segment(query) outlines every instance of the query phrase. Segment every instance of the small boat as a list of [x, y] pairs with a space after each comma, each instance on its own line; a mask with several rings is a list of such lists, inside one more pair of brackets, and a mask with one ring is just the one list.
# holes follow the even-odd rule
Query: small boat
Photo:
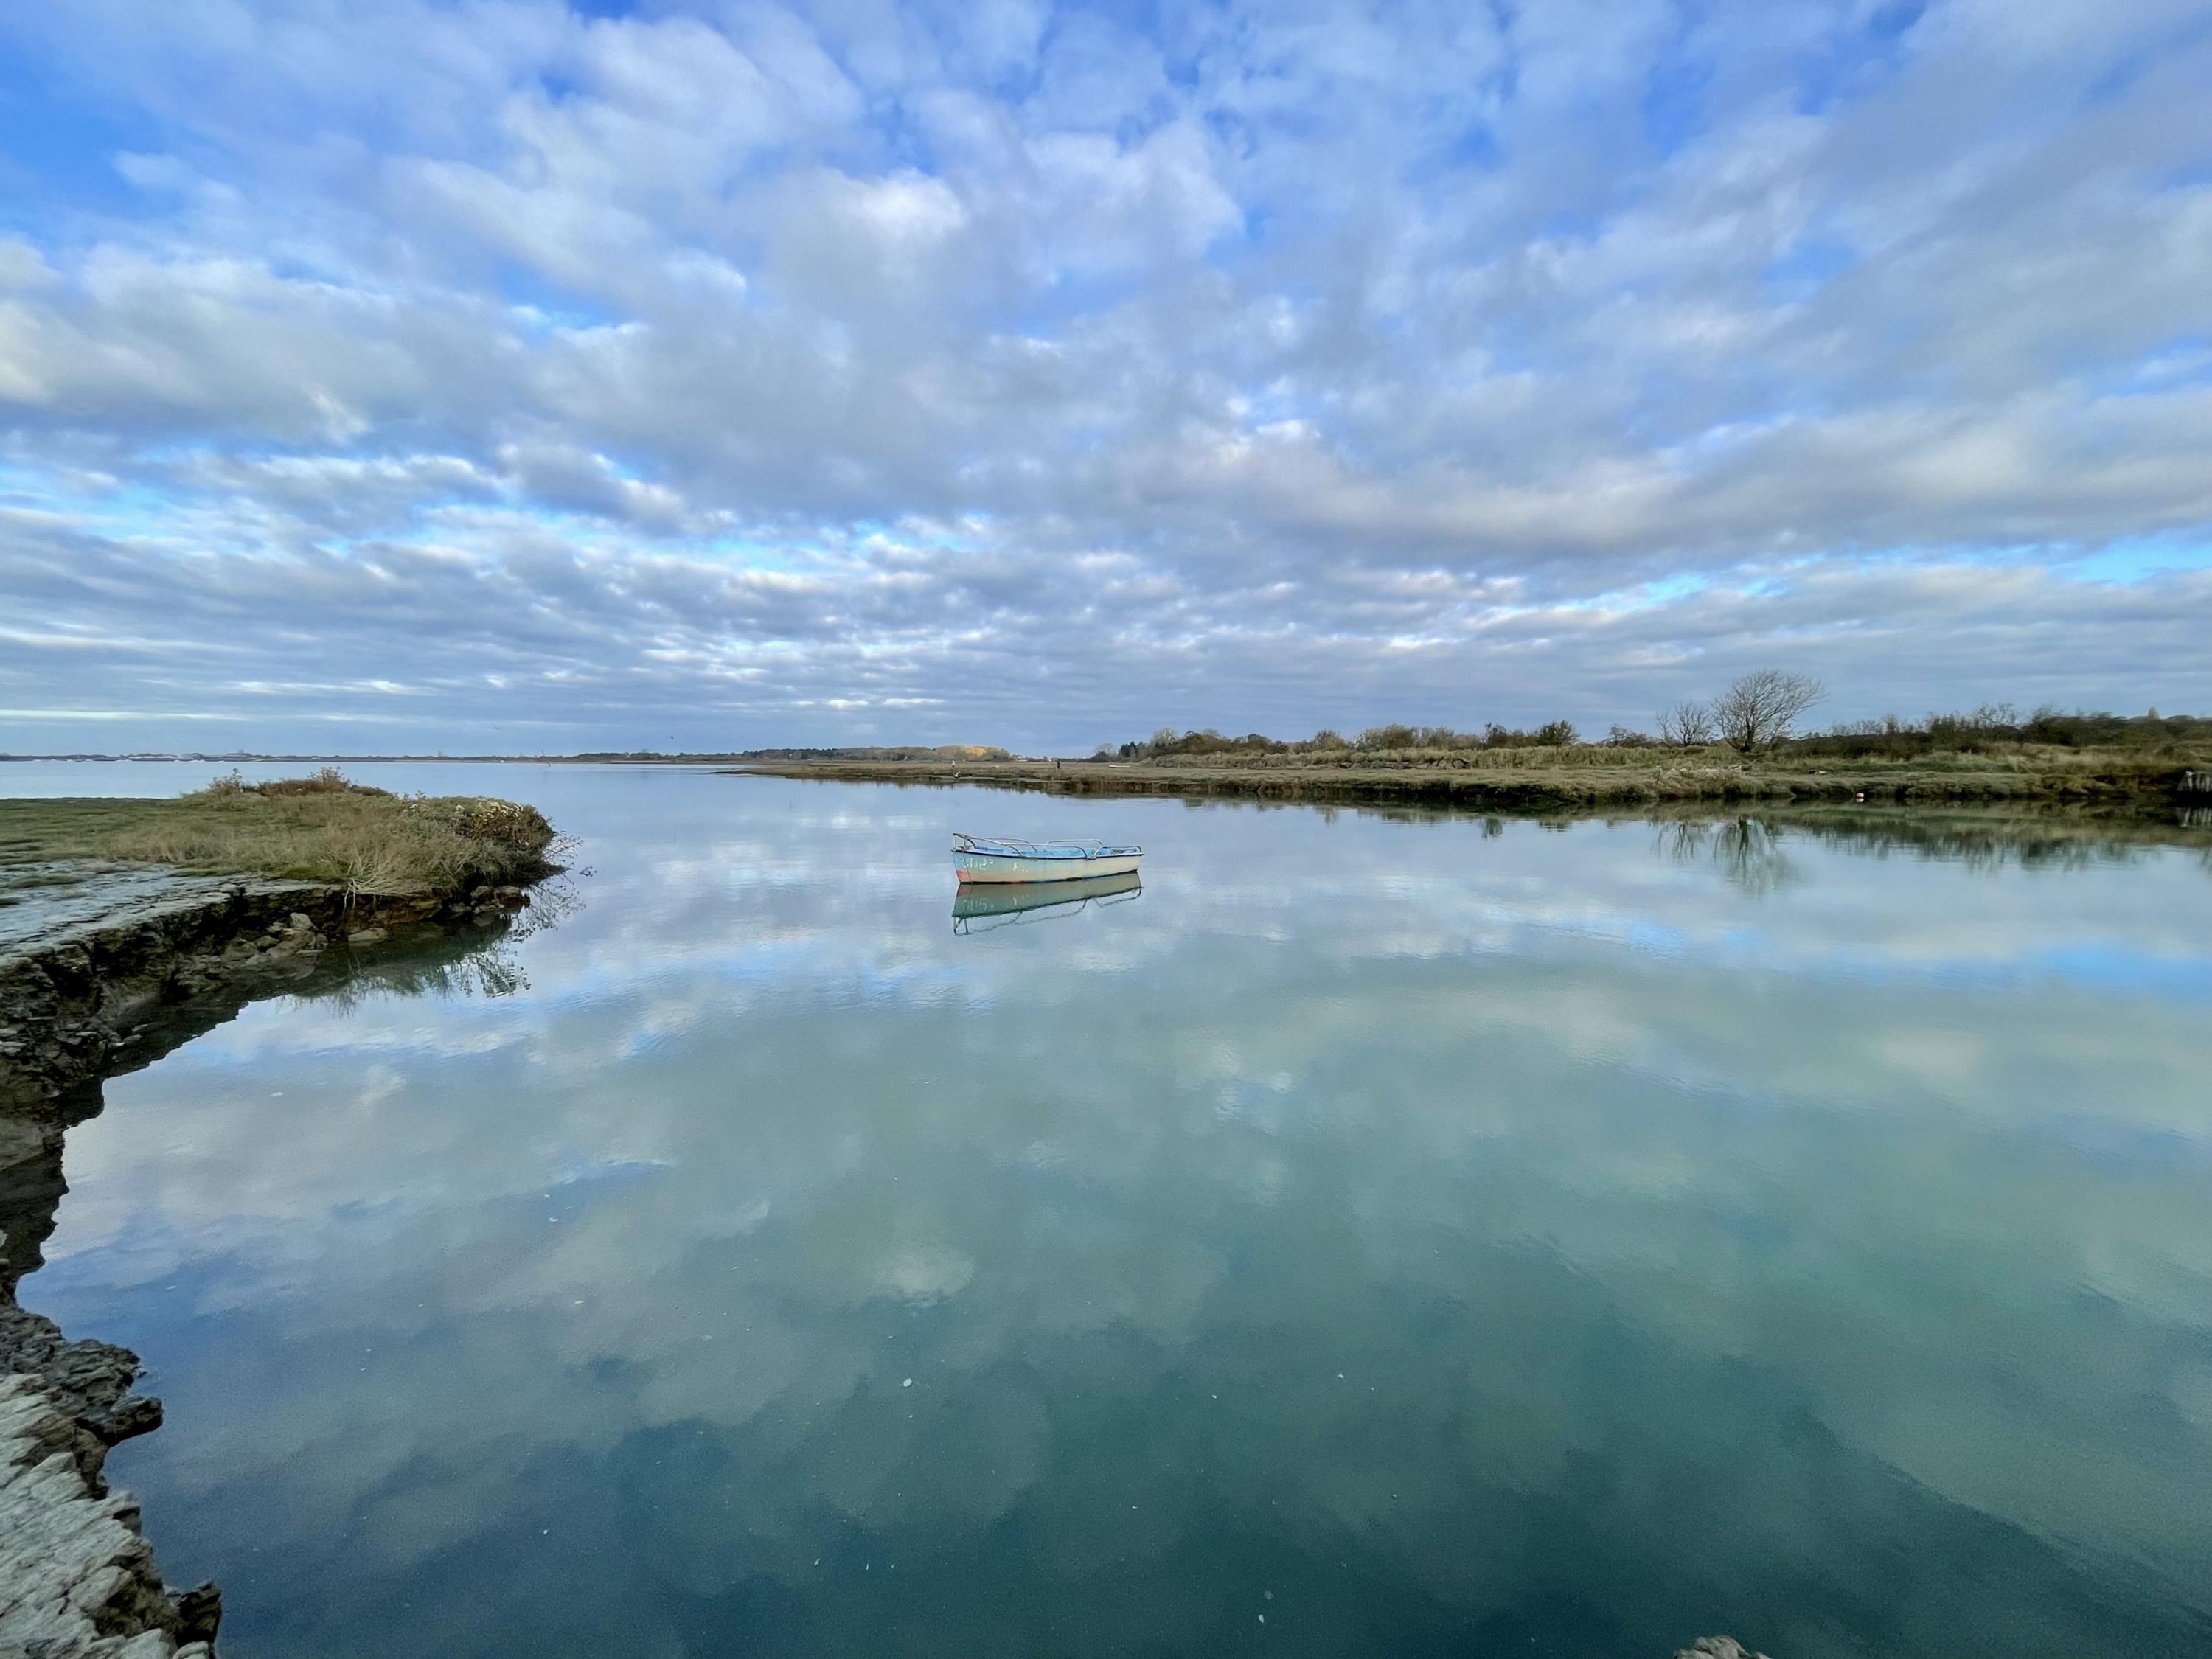
[[952, 913], [955, 933], [982, 933], [1000, 926], [1061, 918], [1077, 914], [1088, 908], [1124, 903], [1142, 896], [1143, 890], [1138, 875], [1132, 873], [1048, 883], [963, 884], [957, 891]]
[[1113, 846], [1094, 842], [1037, 843], [1022, 841], [989, 839], [955, 831], [952, 850], [958, 879], [963, 884], [1053, 882], [1132, 874], [1137, 871], [1143, 849], [1134, 846]]

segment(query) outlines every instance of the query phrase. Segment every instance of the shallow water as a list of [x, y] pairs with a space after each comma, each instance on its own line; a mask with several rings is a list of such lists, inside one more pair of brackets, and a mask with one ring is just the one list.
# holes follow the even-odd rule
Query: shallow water
[[[360, 769], [374, 782], [519, 794], [583, 838], [575, 911], [471, 970], [261, 1006], [108, 1090], [106, 1112], [71, 1133], [69, 1197], [25, 1303], [144, 1355], [168, 1425], [114, 1454], [173, 1582], [221, 1581], [228, 1655], [1529, 1653], [1627, 1659], [1725, 1629], [1784, 1659], [1841, 1656], [2199, 1655], [2212, 1649], [2212, 870], [2197, 849], [1929, 848], [1784, 828], [1533, 823], [799, 783], [641, 769]], [[945, 840], [953, 829], [1146, 842], [1143, 893], [1042, 915], [954, 917]], [[0, 789], [168, 792], [193, 781], [179, 769], [0, 769]]]

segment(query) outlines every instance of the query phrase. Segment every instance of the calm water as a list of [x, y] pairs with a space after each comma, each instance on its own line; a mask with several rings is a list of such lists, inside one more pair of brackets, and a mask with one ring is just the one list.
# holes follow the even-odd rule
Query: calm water
[[[522, 794], [583, 838], [578, 910], [475, 970], [260, 1006], [109, 1090], [106, 1113], [73, 1133], [61, 1222], [25, 1302], [145, 1355], [168, 1425], [116, 1453], [173, 1581], [222, 1583], [228, 1655], [1659, 1655], [1725, 1629], [1784, 1658], [2204, 1654], [2212, 1638], [2212, 863], [2185, 847], [2068, 859], [1589, 822], [1567, 827], [805, 784], [657, 771], [360, 768], [373, 781]], [[956, 933], [945, 842], [953, 829], [1141, 840], [1152, 850], [1141, 897]], [[183, 770], [76, 770], [63, 787], [167, 793]], [[57, 781], [15, 767], [0, 787], [30, 793]]]

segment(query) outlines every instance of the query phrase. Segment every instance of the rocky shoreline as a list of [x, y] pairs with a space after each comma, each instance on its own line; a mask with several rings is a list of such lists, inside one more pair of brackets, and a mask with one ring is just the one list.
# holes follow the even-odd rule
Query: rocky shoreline
[[532, 899], [523, 885], [481, 885], [449, 896], [363, 903], [335, 884], [270, 879], [158, 878], [90, 868], [49, 877], [69, 895], [46, 927], [0, 939], [0, 1659], [210, 1658], [221, 1611], [212, 1584], [176, 1593], [164, 1586], [131, 1498], [106, 1487], [102, 1465], [110, 1447], [161, 1425], [161, 1403], [133, 1391], [142, 1367], [136, 1355], [111, 1343], [66, 1337], [52, 1321], [18, 1305], [17, 1283], [38, 1267], [64, 1190], [61, 1154], [67, 1129], [99, 1112], [104, 1079], [136, 1069], [234, 1014], [250, 1001], [343, 975], [381, 943], [434, 940], [452, 933], [490, 937]]
[[38, 1105], [79, 1085], [136, 1068], [180, 1042], [179, 1024], [194, 1034], [227, 1018], [246, 1002], [304, 976], [333, 945], [362, 948], [382, 941], [392, 930], [490, 923], [530, 902], [521, 885], [478, 886], [465, 896], [367, 902], [352, 901], [342, 888], [327, 884], [258, 878], [185, 882], [151, 897], [101, 910], [12, 948], [0, 944], [0, 1115], [36, 1115]]

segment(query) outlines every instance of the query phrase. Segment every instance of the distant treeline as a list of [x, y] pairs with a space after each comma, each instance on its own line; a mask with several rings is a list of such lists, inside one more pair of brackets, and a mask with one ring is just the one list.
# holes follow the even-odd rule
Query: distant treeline
[[769, 761], [919, 761], [927, 760], [965, 761], [1003, 760], [1013, 758], [1011, 751], [997, 746], [948, 744], [933, 746], [868, 746], [781, 748], [746, 750], [732, 758]]
[[1147, 739], [1100, 747], [1097, 758], [1144, 759], [1261, 754], [1335, 756], [1417, 750], [1452, 750], [1589, 746], [1622, 749], [1698, 749], [1724, 742], [1733, 748], [1814, 757], [1908, 758], [1941, 751], [1974, 752], [2026, 744], [2072, 749], [2212, 747], [2212, 717], [2065, 710], [2047, 705], [2024, 714], [2009, 703], [1992, 703], [1964, 713], [1933, 713], [1916, 720], [1893, 715], [1837, 725], [1818, 732], [1780, 733], [1741, 742], [1698, 705], [1680, 705], [1660, 716], [1656, 732], [1615, 725], [1602, 737], [1585, 739], [1570, 720], [1556, 720], [1525, 730], [1491, 722], [1479, 731], [1396, 723], [1371, 726], [1349, 737], [1326, 728], [1304, 739], [1280, 740], [1255, 732], [1233, 737], [1212, 729], [1179, 732], [1164, 726]]
[[1571, 746], [1582, 741], [1571, 722], [1559, 720], [1527, 732], [1492, 724], [1480, 732], [1462, 732], [1448, 726], [1395, 724], [1370, 727], [1349, 738], [1327, 728], [1307, 738], [1280, 740], [1256, 733], [1229, 737], [1214, 729], [1180, 732], [1164, 726], [1148, 739], [1100, 747], [1097, 757], [1129, 759], [1255, 753], [1279, 754], [1547, 746]]
[[2142, 715], [2124, 715], [2101, 711], [2063, 711], [2048, 704], [2024, 715], [2010, 703], [1995, 703], [1962, 713], [1932, 714], [1916, 722], [1891, 716], [1835, 726], [1823, 732], [1789, 739], [1789, 749], [1811, 755], [1842, 754], [1909, 757], [1942, 750], [1975, 751], [2007, 744], [2030, 744], [2073, 749], [2150, 749], [2172, 745], [2200, 748], [2212, 744], [2212, 716], [2161, 715], [2154, 709]]

